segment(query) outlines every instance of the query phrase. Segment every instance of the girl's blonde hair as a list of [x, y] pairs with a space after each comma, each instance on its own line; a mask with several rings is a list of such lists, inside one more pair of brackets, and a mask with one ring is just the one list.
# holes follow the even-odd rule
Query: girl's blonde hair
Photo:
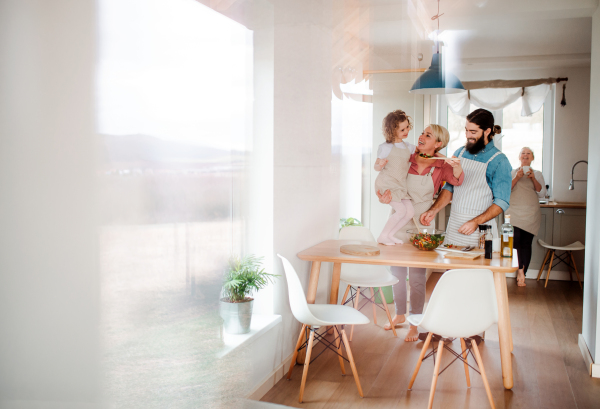
[[436, 152], [446, 147], [449, 141], [450, 137], [448, 130], [444, 127], [440, 125], [435, 124], [431, 124], [428, 126], [432, 129], [432, 133], [436, 139], [436, 142], [440, 142], [443, 144], [438, 148], [436, 148]]
[[382, 128], [383, 134], [387, 143], [394, 143], [395, 137], [395, 131], [401, 122], [408, 121], [409, 130], [413, 128], [412, 118], [405, 113], [404, 111], [400, 110], [396, 110], [391, 112], [385, 117], [383, 121]]

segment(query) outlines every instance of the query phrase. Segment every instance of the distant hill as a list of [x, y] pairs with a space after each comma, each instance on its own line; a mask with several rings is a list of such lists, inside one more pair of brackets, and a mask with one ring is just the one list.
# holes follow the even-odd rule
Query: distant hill
[[156, 137], [137, 134], [139, 135], [125, 135], [121, 136], [109, 135], [100, 135], [101, 156], [101, 160], [104, 164], [125, 163], [147, 163], [148, 165], [168, 162], [171, 163], [177, 162], [181, 163], [198, 162], [207, 162], [227, 160], [232, 156], [236, 156], [243, 155], [245, 152], [225, 150], [164, 140]]

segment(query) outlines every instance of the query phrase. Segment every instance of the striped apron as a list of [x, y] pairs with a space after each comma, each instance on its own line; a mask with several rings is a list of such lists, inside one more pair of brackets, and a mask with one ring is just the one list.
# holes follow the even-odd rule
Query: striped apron
[[[408, 244], [411, 234], [406, 233], [407, 230], [421, 228], [425, 227], [420, 223], [420, 216], [432, 206], [433, 202], [433, 197], [435, 192], [435, 188], [432, 177], [433, 172], [436, 168], [432, 166], [429, 172], [424, 175], [419, 175], [407, 174], [407, 190], [412, 202], [414, 210], [414, 215], [413, 219], [408, 221], [406, 225], [401, 228], [395, 235], [395, 237], [402, 240]], [[435, 227], [435, 223], [430, 226], [425, 226], [426, 227]]]
[[[454, 191], [452, 199], [450, 218], [448, 222], [444, 244], [452, 244], [462, 246], [466, 246], [470, 245], [479, 246], [479, 232], [477, 228], [471, 235], [465, 235], [458, 232], [458, 229], [465, 223], [486, 211], [493, 203], [493, 193], [488, 184], [486, 178], [487, 165], [501, 152], [498, 152], [492, 156], [488, 161], [484, 163], [462, 157], [466, 149], [464, 147], [459, 156], [465, 176], [462, 185], [454, 187]], [[495, 219], [492, 219], [484, 224], [492, 226], [493, 237], [498, 237], [497, 227]]]

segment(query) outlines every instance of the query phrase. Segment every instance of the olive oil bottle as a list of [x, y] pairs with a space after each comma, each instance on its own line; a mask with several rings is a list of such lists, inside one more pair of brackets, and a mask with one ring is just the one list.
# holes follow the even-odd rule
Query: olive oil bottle
[[509, 258], [513, 256], [513, 247], [514, 229], [510, 222], [510, 215], [505, 215], [505, 223], [501, 227], [501, 232], [502, 236], [501, 241], [501, 256]]

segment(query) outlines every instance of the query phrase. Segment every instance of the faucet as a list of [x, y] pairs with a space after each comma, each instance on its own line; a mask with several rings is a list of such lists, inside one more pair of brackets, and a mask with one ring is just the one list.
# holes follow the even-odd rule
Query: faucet
[[572, 169], [572, 173], [570, 182], [568, 190], [574, 190], [574, 182], [577, 181], [582, 181], [587, 182], [587, 180], [574, 180], [574, 172], [576, 165], [583, 162], [587, 164], [588, 164], [588, 162], [584, 160], [580, 160], [573, 165]]

